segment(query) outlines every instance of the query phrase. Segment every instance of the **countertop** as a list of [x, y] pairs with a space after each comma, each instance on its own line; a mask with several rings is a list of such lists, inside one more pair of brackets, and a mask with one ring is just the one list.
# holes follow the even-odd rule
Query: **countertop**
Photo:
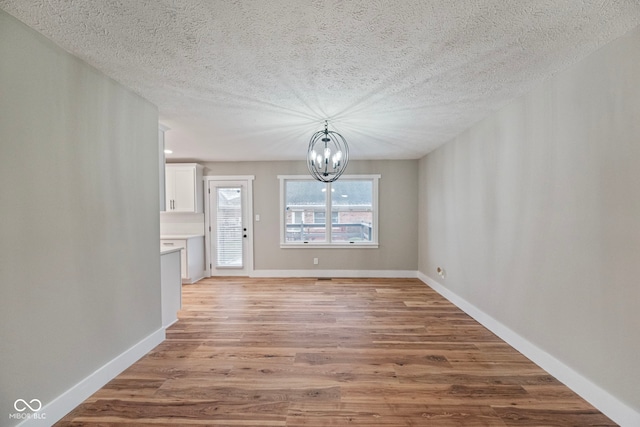
[[184, 248], [176, 247], [170, 247], [166, 248], [161, 248], [160, 250], [160, 254], [163, 255], [175, 252], [178, 252], [182, 250]]
[[161, 235], [160, 238], [162, 240], [185, 240], [193, 238], [204, 237], [204, 234], [200, 234], [182, 235], [174, 235], [164, 234], [166, 235]]

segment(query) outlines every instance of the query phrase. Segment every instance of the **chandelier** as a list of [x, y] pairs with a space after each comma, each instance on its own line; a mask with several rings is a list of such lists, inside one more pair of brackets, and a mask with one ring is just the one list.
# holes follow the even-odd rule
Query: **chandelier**
[[323, 182], [332, 182], [337, 180], [343, 173], [347, 165], [349, 155], [347, 142], [339, 133], [332, 131], [328, 131], [328, 124], [326, 120], [324, 130], [318, 131], [312, 136], [308, 147], [307, 160], [307, 164], [310, 174], [317, 180]]

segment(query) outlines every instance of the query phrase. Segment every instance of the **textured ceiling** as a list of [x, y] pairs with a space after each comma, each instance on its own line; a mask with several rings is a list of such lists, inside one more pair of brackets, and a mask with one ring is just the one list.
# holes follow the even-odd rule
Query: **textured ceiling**
[[330, 128], [343, 134], [350, 144], [352, 159], [418, 158], [444, 143], [488, 114], [614, 39], [640, 25], [640, 0], [351, 0], [0, 0], [0, 7], [64, 48], [159, 106], [161, 122], [172, 129], [167, 133], [167, 147], [174, 149], [173, 159], [224, 160], [256, 160], [303, 159], [310, 136], [329, 118]]

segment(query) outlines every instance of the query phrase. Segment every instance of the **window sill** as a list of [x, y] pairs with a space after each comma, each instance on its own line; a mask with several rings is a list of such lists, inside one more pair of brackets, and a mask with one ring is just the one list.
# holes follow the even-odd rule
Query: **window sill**
[[312, 248], [319, 249], [317, 248], [345, 249], [343, 248], [353, 249], [357, 248], [362, 249], [375, 249], [379, 247], [379, 243], [335, 243], [331, 244], [325, 243], [281, 243], [280, 246], [281, 249], [293, 249], [308, 248]]

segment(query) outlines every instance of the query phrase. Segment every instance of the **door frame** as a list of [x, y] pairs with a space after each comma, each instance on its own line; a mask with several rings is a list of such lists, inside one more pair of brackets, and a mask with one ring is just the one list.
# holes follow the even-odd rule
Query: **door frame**
[[[247, 229], [247, 250], [245, 255], [246, 267], [242, 269], [249, 276], [253, 276], [254, 266], [253, 213], [253, 182], [256, 176], [248, 175], [227, 175], [223, 176], [204, 176], [204, 189], [205, 201], [204, 205], [205, 221], [205, 248], [206, 272], [207, 276], [211, 277], [214, 271], [213, 267], [214, 261], [211, 246], [212, 229], [210, 219], [210, 209], [211, 197], [216, 195], [210, 193], [211, 184], [223, 184], [226, 182], [243, 182], [246, 186], [246, 205], [244, 215], [243, 224]], [[235, 275], [233, 269], [230, 269], [228, 275]]]

